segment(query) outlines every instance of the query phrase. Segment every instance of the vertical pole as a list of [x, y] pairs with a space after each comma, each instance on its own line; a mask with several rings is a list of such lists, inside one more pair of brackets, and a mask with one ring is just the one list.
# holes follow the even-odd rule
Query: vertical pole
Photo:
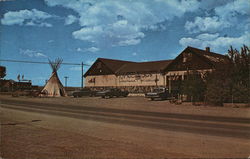
[[64, 77], [65, 79], [65, 89], [67, 86], [67, 79], [70, 78], [66, 76]]
[[232, 95], [232, 107], [234, 105], [234, 101], [233, 92]]
[[158, 87], [158, 78], [156, 73], [155, 84], [156, 82], [156, 87]]
[[67, 87], [67, 77], [65, 77], [65, 87]]
[[81, 86], [83, 89], [83, 61], [81, 64]]
[[169, 81], [169, 93], [171, 93], [171, 78], [172, 78], [170, 74]]
[[164, 73], [163, 76], [163, 84], [166, 89], [167, 86], [166, 81], [166, 77]]
[[14, 91], [13, 87], [14, 83], [12, 81], [11, 84], [11, 91], [13, 92]]

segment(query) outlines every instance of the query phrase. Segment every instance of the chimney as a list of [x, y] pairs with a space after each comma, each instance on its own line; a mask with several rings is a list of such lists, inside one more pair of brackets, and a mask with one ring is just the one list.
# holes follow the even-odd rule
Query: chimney
[[206, 47], [205, 50], [206, 52], [210, 52], [210, 47]]

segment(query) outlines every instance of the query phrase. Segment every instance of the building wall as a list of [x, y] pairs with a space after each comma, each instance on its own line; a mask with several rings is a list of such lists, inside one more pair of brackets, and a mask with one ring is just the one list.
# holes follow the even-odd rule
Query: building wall
[[[156, 85], [160, 86], [164, 85], [164, 77], [163, 75], [159, 73], [151, 74], [147, 73], [149, 74], [141, 74], [123, 75], [119, 75], [117, 78], [118, 82], [118, 86], [150, 86], [156, 86]], [[156, 81], [157, 78], [157, 83]]]
[[[166, 87], [170, 90], [169, 91], [177, 89], [175, 87], [175, 83], [179, 80], [184, 80], [184, 76], [187, 75], [187, 71], [170, 71], [165, 73], [165, 75], [158, 73], [137, 74], [125, 75], [117, 75], [119, 76], [113, 75], [103, 75], [91, 76], [87, 76], [85, 80], [85, 86], [94, 88], [101, 89], [109, 87], [116, 87], [124, 89], [129, 91], [130, 92], [147, 92], [158, 86], [162, 86]], [[206, 69], [202, 70], [195, 70], [201, 73], [202, 75], [206, 72], [210, 72], [213, 70], [211, 69]], [[156, 82], [156, 78], [157, 80], [157, 85]]]
[[[166, 73], [166, 77], [183, 76], [182, 77], [182, 79], [184, 79], [184, 75], [188, 74], [187, 73], [186, 69], [185, 71], [169, 71]], [[211, 69], [202, 69], [198, 70], [194, 70], [202, 74], [203, 76], [206, 72], [210, 72], [213, 70]], [[192, 71], [191, 69], [190, 71]]]
[[[152, 89], [158, 86], [165, 86], [166, 84], [165, 76], [159, 73], [155, 74], [143, 74], [123, 75], [117, 75], [119, 76], [111, 75], [105, 75], [91, 76], [87, 76], [85, 80], [85, 85], [86, 87], [90, 87], [95, 90], [100, 90], [112, 87], [117, 87], [123, 90], [126, 90], [132, 93], [143, 93], [147, 92], [152, 91]], [[156, 83], [156, 78], [157, 80], [157, 86]]]
[[[174, 90], [179, 90], [179, 87], [178, 89], [181, 80], [182, 81], [183, 81], [187, 75], [187, 71], [170, 71], [168, 72], [167, 72], [165, 76], [166, 82], [166, 86], [170, 92]], [[204, 69], [200, 70], [194, 70], [196, 71], [200, 74], [201, 74], [202, 79], [207, 72], [211, 72], [213, 70], [211, 69]]]
[[[114, 87], [135, 86], [157, 86], [155, 85], [161, 86], [165, 85], [165, 78], [162, 74], [158, 73], [156, 74], [142, 74], [124, 75], [117, 75], [119, 76], [111, 75], [105, 75], [91, 76], [87, 76], [85, 80], [85, 86], [90, 87], [105, 87], [109, 86]], [[157, 80], [157, 85], [156, 82], [156, 78]]]
[[98, 75], [96, 76], [87, 76], [85, 79], [85, 86], [88, 87], [113, 87], [117, 86], [117, 80], [115, 75]]

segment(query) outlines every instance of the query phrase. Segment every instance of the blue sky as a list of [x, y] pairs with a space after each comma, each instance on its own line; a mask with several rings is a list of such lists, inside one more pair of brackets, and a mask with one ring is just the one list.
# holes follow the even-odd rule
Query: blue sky
[[[203, 49], [207, 46], [211, 47], [211, 51], [225, 54], [230, 45], [239, 49], [243, 44], [250, 45], [250, 37], [250, 0], [150, 0], [0, 0], [0, 13], [1, 17], [0, 32], [0, 55], [1, 59], [45, 61], [59, 57], [63, 58], [64, 62], [80, 63], [82, 62], [91, 65], [98, 57], [133, 61], [147, 61], [172, 59], [178, 55], [187, 45]], [[40, 85], [44, 85], [46, 79], [50, 78], [51, 70], [49, 65], [0, 62], [7, 67], [7, 79], [16, 79], [18, 74], [24, 75], [26, 79], [32, 80], [33, 84]], [[80, 78], [81, 74], [80, 67], [63, 65], [58, 72], [61, 80], [64, 84], [64, 76], [69, 76], [68, 85], [73, 86], [80, 86], [81, 80]], [[85, 67], [85, 72], [89, 67]]]

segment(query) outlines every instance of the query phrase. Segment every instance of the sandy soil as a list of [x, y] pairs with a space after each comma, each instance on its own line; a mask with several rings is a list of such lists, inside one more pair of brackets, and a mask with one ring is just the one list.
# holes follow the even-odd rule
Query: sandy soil
[[[0, 149], [1, 157], [18, 159], [20, 158], [36, 159], [61, 158], [59, 159], [77, 158], [170, 158], [247, 158], [250, 154], [250, 141], [245, 139], [203, 135], [147, 128], [132, 126], [77, 119], [65, 117], [19, 111], [9, 109], [1, 108], [1, 132]], [[169, 104], [168, 101], [149, 101], [141, 97], [119, 98], [108, 99], [94, 98], [34, 98], [14, 98], [6, 96], [0, 98], [1, 99], [19, 100], [48, 103], [56, 103], [70, 105], [116, 108], [120, 109], [141, 110], [161, 112], [166, 112], [207, 115], [245, 117], [250, 117], [249, 108], [244, 108], [192, 106], [190, 104], [176, 105]]]
[[[44, 115], [35, 114], [10, 110], [4, 110], [4, 114], [1, 118], [1, 156], [4, 158], [13, 158], [17, 159], [22, 158], [54, 158], [86, 158], [90, 157], [99, 158], [141, 158], [170, 156], [181, 157], [185, 155], [178, 152], [171, 152], [153, 147], [149, 145], [143, 145], [126, 140], [120, 140], [116, 138], [119, 137], [126, 138], [126, 136], [120, 135], [124, 133], [112, 133], [112, 136], [108, 135], [110, 128], [117, 132], [117, 129], [114, 125], [95, 122], [83, 122], [79, 120], [60, 117], [55, 117]], [[79, 125], [88, 125], [86, 126], [79, 127]], [[131, 132], [126, 134], [131, 136]], [[101, 123], [103, 125], [99, 127]], [[185, 156], [190, 156], [186, 154]]]
[[214, 116], [237, 117], [250, 117], [250, 107], [246, 107], [242, 106], [238, 108], [234, 108], [232, 105], [228, 104], [224, 107], [200, 106], [194, 106], [190, 103], [184, 103], [180, 105], [170, 104], [168, 100], [162, 101], [151, 101], [143, 97], [135, 97], [119, 98], [103, 99], [99, 97], [89, 97], [75, 98], [71, 97], [53, 98], [36, 98], [22, 97], [14, 98], [10, 96], [0, 96], [0, 100], [3, 99], [29, 101], [41, 103], [48, 103], [70, 105], [74, 105], [83, 106], [112, 108], [121, 109], [134, 110], [138, 110], [158, 112], [176, 113], [185, 114], [209, 115]]

